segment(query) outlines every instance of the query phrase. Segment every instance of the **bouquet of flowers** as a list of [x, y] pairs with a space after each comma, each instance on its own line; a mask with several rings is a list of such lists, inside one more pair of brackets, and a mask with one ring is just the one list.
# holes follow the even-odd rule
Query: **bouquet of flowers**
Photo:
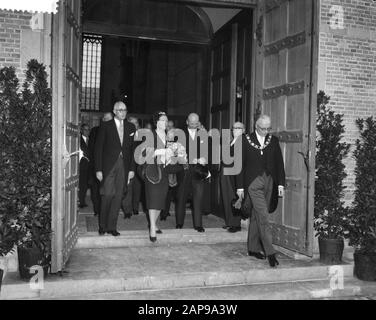
[[177, 142], [167, 142], [166, 159], [166, 164], [178, 164], [187, 165], [187, 155], [185, 147], [181, 144]]

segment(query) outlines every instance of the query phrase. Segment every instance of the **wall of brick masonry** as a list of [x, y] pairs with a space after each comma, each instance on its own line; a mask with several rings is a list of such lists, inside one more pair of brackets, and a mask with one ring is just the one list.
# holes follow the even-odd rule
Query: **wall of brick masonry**
[[51, 24], [52, 18], [51, 14], [43, 13], [32, 13], [24, 11], [16, 11], [0, 10], [0, 68], [7, 66], [14, 66], [21, 83], [22, 84], [27, 63], [31, 59], [35, 59], [45, 64], [47, 73], [50, 73], [51, 49]]
[[[336, 112], [343, 113], [346, 132], [345, 139], [353, 145], [358, 136], [358, 132], [355, 121], [359, 117], [364, 118], [372, 115], [376, 117], [376, 1], [370, 0], [321, 0], [320, 27], [319, 70], [319, 81], [318, 88], [325, 91], [331, 98], [330, 104]], [[348, 176], [345, 182], [347, 189], [345, 197], [346, 203], [350, 204], [353, 197], [354, 184], [355, 178], [353, 173], [355, 162], [350, 155], [345, 161], [346, 169]], [[352, 154], [353, 146], [349, 154]]]
[[25, 68], [26, 67], [21, 65], [21, 31], [25, 29], [31, 30], [30, 25], [30, 21], [32, 14], [28, 12], [17, 11], [13, 11], [1, 10], [0, 13], [0, 67], [10, 66], [14, 66], [16, 68], [17, 76], [22, 80], [24, 77], [23, 73]]

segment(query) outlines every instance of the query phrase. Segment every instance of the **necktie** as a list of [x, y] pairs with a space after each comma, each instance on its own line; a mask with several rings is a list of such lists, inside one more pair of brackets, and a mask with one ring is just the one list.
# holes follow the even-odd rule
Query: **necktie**
[[123, 121], [120, 121], [120, 124], [118, 128], [118, 131], [120, 139], [121, 145], [123, 144], [124, 127]]

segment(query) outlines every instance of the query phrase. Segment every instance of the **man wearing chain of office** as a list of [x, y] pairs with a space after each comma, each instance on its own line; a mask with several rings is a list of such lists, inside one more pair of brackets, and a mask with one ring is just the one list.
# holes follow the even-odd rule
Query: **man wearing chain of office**
[[268, 259], [270, 267], [276, 267], [279, 263], [276, 257], [276, 252], [272, 244], [272, 235], [271, 226], [269, 222], [269, 213], [273, 213], [277, 209], [278, 197], [284, 197], [285, 174], [283, 158], [278, 138], [271, 134], [271, 118], [266, 115], [262, 115], [257, 118], [255, 131], [249, 135], [247, 134], [242, 136], [242, 170], [236, 177], [237, 194], [239, 198], [244, 199], [252, 206], [248, 234], [248, 254], [253, 257], [260, 259]]

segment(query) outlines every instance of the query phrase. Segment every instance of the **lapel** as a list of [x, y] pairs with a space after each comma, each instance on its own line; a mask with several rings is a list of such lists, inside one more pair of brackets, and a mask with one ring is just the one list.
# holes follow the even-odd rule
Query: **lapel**
[[86, 146], [87, 148], [88, 144], [85, 142], [85, 140], [81, 134], [81, 144], [82, 146]]
[[257, 138], [256, 132], [252, 132], [250, 135], [251, 141], [259, 146], [261, 146], [261, 145]]
[[[117, 144], [121, 147], [121, 143], [115, 120], [116, 119], [112, 119], [110, 123], [108, 124], [110, 124], [110, 128], [113, 133], [116, 137]], [[124, 124], [124, 133], [125, 135], [125, 122]], [[124, 142], [124, 135], [123, 136], [123, 144]]]

